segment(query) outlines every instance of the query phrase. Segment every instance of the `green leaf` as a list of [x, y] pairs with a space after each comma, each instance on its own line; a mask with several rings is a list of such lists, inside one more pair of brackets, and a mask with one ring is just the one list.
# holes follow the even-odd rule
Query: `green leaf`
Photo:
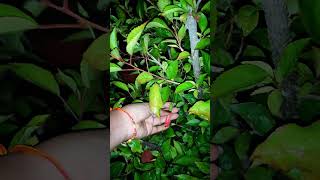
[[244, 36], [248, 36], [256, 27], [258, 24], [259, 16], [259, 12], [257, 8], [253, 6], [249, 5], [245, 5], [240, 8], [238, 13], [235, 18], [235, 21], [239, 28], [242, 29], [243, 33]]
[[51, 72], [47, 70], [32, 64], [22, 63], [13, 63], [12, 65], [11, 63], [12, 69], [16, 74], [17, 76], [34, 84], [59, 96], [60, 92], [59, 87], [54, 77]]
[[248, 158], [248, 154], [250, 146], [251, 136], [249, 132], [245, 132], [241, 134], [235, 139], [234, 146], [236, 153], [238, 156], [240, 160], [244, 160]]
[[200, 39], [200, 40], [197, 44], [195, 48], [196, 49], [200, 50], [203, 49], [204, 49], [210, 45], [210, 38], [202, 38], [204, 39]]
[[309, 44], [310, 40], [311, 39], [307, 38], [305, 39], [301, 39], [293, 42], [288, 45], [284, 50], [282, 55], [281, 56], [276, 69], [275, 72], [275, 76], [278, 82], [282, 82], [283, 79], [293, 71], [296, 66], [298, 59], [301, 53], [305, 46]]
[[69, 76], [62, 72], [63, 71], [58, 70], [57, 77], [61, 79], [74, 93], [77, 93], [78, 92], [78, 88], [76, 82]]
[[256, 84], [263, 81], [268, 75], [265, 70], [262, 69], [254, 65], [244, 64], [246, 65], [240, 65], [233, 68], [227, 71], [226, 71], [219, 76], [217, 78], [214, 82], [212, 86], [213, 96], [213, 98], [215, 98], [227, 95], [231, 93], [237, 92], [242, 90], [243, 88], [247, 88]]
[[199, 18], [198, 24], [201, 31], [202, 32], [204, 32], [206, 29], [208, 25], [208, 21], [207, 18], [204, 13], [201, 12], [198, 14]]
[[32, 141], [35, 137], [36, 138], [33, 134], [40, 126], [44, 125], [44, 124], [49, 116], [48, 114], [43, 114], [45, 115], [39, 115], [35, 116], [28, 122], [26, 126], [25, 126], [16, 133], [12, 139], [9, 147], [13, 147], [18, 144], [33, 145], [34, 145]]
[[105, 128], [106, 126], [96, 121], [90, 120], [82, 120], [72, 127], [72, 130], [81, 130], [92, 129], [96, 129]]
[[154, 79], [152, 75], [150, 73], [146, 72], [141, 72], [143, 73], [140, 73], [136, 79], [136, 82], [141, 85], [146, 83], [152, 80], [153, 79]]
[[116, 161], [117, 162], [112, 162], [110, 165], [110, 176], [113, 177], [119, 177], [117, 176], [121, 175], [122, 172], [126, 164], [124, 162]]
[[84, 52], [83, 56], [83, 60], [88, 62], [90, 66], [101, 71], [103, 71], [107, 70], [108, 66], [107, 62], [108, 58], [107, 49], [108, 43], [107, 45], [108, 39], [108, 34], [103, 34], [91, 43], [87, 50]]
[[183, 84], [178, 85], [175, 91], [175, 93], [180, 93], [190, 89], [194, 87], [194, 82], [190, 81], [186, 81], [186, 82], [181, 83]]
[[121, 71], [123, 69], [117, 65], [118, 64], [110, 63], [110, 70], [111, 74], [113, 72]]
[[199, 170], [205, 174], [209, 174], [210, 172], [210, 164], [206, 162], [195, 162], [196, 166], [200, 169]]
[[171, 160], [171, 152], [170, 154], [171, 146], [170, 144], [171, 142], [170, 138], [166, 140], [162, 145], [162, 149], [163, 155], [165, 160], [167, 161]]
[[176, 77], [178, 73], [179, 61], [177, 60], [173, 61], [168, 61], [168, 66], [166, 72], [167, 78], [171, 80], [172, 80]]
[[282, 126], [278, 128], [261, 144], [255, 149], [251, 157], [253, 161], [253, 165], [266, 164], [272, 167], [273, 169], [282, 171], [283, 172], [287, 172], [293, 169], [297, 169], [301, 172], [303, 179], [319, 179], [320, 177], [319, 166], [320, 168], [320, 162], [318, 159], [318, 154], [320, 150], [320, 144], [316, 143], [320, 136], [320, 121], [317, 121], [312, 124], [306, 127], [301, 127], [297, 125], [292, 123]]
[[163, 106], [163, 102], [161, 98], [161, 90], [160, 86], [156, 83], [155, 84], [154, 83], [150, 89], [149, 96], [149, 104], [151, 112], [158, 117], [160, 117], [160, 113], [161, 109]]
[[174, 140], [174, 142], [173, 140], [174, 146], [176, 150], [179, 155], [183, 155], [184, 153], [181, 146], [180, 142]]
[[245, 103], [235, 104], [231, 106], [232, 111], [233, 111], [242, 117], [250, 126], [253, 129], [260, 135], [264, 135], [270, 131], [274, 126], [275, 125], [275, 121], [272, 117], [270, 113], [268, 111], [263, 105], [255, 103], [256, 102], [247, 102]]
[[228, 66], [234, 63], [234, 60], [231, 54], [227, 51], [221, 48], [217, 48], [215, 52], [214, 54], [213, 52], [213, 58], [215, 63], [224, 67]]
[[[15, 7], [7, 4], [0, 3], [0, 17], [17, 17], [22, 18], [31, 22], [35, 24], [36, 24], [36, 21], [34, 19], [23, 12]], [[5, 26], [1, 26], [2, 28]]]
[[117, 87], [125, 91], [129, 92], [129, 90], [128, 86], [124, 83], [120, 81], [113, 81], [112, 84], [113, 84]]
[[178, 174], [180, 175], [175, 175], [175, 178], [176, 176], [178, 180], [200, 180], [198, 178], [185, 174]]
[[258, 180], [256, 179], [263, 180], [273, 180], [274, 172], [272, 170], [262, 167], [253, 167], [255, 168], [251, 168], [246, 172], [245, 176], [245, 180]]
[[310, 1], [303, 0], [299, 0], [299, 5], [300, 13], [299, 13], [304, 24], [307, 30], [318, 43], [320, 42], [320, 31], [319, 33], [320, 25], [320, 19], [319, 14], [320, 2], [316, 0], [308, 0]]
[[274, 77], [274, 73], [272, 67], [268, 64], [262, 61], [243, 61], [240, 63], [245, 64], [251, 64], [256, 66], [259, 67], [267, 72], [270, 76], [270, 77]]
[[224, 127], [217, 132], [214, 136], [212, 142], [218, 144], [222, 144], [227, 142], [231, 140], [236, 137], [239, 133], [239, 130], [237, 128], [230, 126], [226, 127]]
[[166, 87], [162, 87], [161, 90], [161, 96], [162, 100], [164, 103], [168, 101], [169, 97], [171, 94], [171, 90], [169, 86], [164, 86]]
[[184, 67], [183, 67], [187, 74], [191, 69], [191, 64], [189, 63], [184, 64]]
[[116, 48], [112, 50], [110, 54], [111, 54], [111, 57], [118, 60], [122, 60], [119, 50]]
[[209, 100], [205, 102], [203, 101], [199, 101], [194, 104], [189, 110], [190, 115], [191, 114], [194, 114], [206, 120], [210, 120], [210, 100]]
[[161, 13], [161, 15], [167, 17], [173, 13], [183, 12], [184, 10], [184, 9], [176, 5], [169, 5], [164, 8], [163, 13]]
[[171, 0], [158, 0], [157, 5], [160, 11], [163, 12], [164, 8], [169, 5], [171, 4]]
[[136, 27], [128, 34], [127, 41], [126, 51], [131, 55], [133, 55], [134, 49], [134, 48], [136, 45], [145, 27], [148, 22], [146, 22], [140, 25], [141, 26]]
[[270, 111], [274, 116], [281, 117], [281, 107], [283, 100], [283, 98], [280, 90], [276, 89], [274, 90], [269, 94], [267, 102], [268, 106]]
[[8, 33], [24, 31], [28, 30], [35, 29], [38, 27], [38, 24], [27, 19], [19, 17], [0, 17], [0, 34], [4, 34]]
[[142, 147], [141, 141], [137, 139], [134, 139], [128, 143], [129, 147], [130, 147], [132, 152], [134, 153], [135, 152], [141, 153], [143, 152]]
[[192, 166], [195, 162], [199, 160], [197, 157], [195, 157], [184, 155], [186, 156], [180, 156], [182, 157], [178, 158], [172, 162], [175, 164], [183, 166]]
[[183, 24], [179, 30], [178, 33], [178, 37], [180, 41], [182, 41], [186, 34], [186, 28], [184, 24]]
[[249, 45], [248, 45], [244, 51], [243, 54], [243, 56], [247, 56], [260, 57], [265, 57], [264, 52], [262, 50], [255, 46]]
[[155, 28], [164, 28], [170, 30], [170, 29], [167, 25], [162, 19], [158, 18], [154, 18], [153, 20], [146, 25], [146, 29]]
[[81, 30], [83, 31], [76, 32], [71, 34], [64, 39], [63, 42], [70, 42], [79, 41], [83, 40], [94, 39], [92, 32], [89, 30]]
[[182, 51], [184, 52], [181, 52], [178, 56], [177, 60], [180, 60], [188, 58], [190, 55], [190, 53], [186, 51]]
[[111, 33], [110, 38], [110, 49], [113, 50], [114, 48], [118, 48], [117, 32], [117, 28], [114, 28]]

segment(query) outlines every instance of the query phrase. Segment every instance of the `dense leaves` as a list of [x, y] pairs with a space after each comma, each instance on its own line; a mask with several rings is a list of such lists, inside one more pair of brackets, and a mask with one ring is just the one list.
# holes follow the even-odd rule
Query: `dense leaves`
[[[166, 102], [172, 102], [166, 110], [171, 111], [173, 107], [179, 108], [179, 119], [164, 124], [169, 128], [162, 132], [132, 143], [121, 145], [111, 152], [111, 161], [112, 179], [209, 179], [209, 147], [210, 133], [209, 129], [210, 107], [209, 95], [210, 75], [210, 55], [209, 51], [210, 45], [210, 7], [207, 1], [202, 1], [196, 8], [196, 2], [188, 0], [176, 1], [167, 0], [147, 1], [133, 1], [125, 0], [114, 3], [115, 11], [111, 10], [111, 16], [110, 54], [111, 58], [110, 69], [111, 82], [110, 95], [110, 107], [121, 107], [131, 103], [147, 102], [154, 117], [161, 115], [160, 110]], [[199, 79], [194, 77], [194, 62], [190, 46], [189, 32], [186, 25], [186, 20], [190, 9], [195, 19], [199, 19], [194, 26], [198, 37], [200, 41], [197, 48], [202, 49], [198, 54], [200, 69]], [[122, 168], [123, 163], [127, 164]]]

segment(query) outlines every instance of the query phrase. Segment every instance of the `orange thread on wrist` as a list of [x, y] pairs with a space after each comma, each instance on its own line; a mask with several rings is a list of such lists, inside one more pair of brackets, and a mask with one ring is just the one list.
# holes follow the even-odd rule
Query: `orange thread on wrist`
[[128, 140], [129, 143], [131, 140], [136, 138], [137, 132], [136, 128], [136, 124], [134, 120], [130, 114], [126, 111], [121, 108], [113, 108], [115, 109], [110, 108], [110, 111], [115, 110], [116, 110], [120, 111], [124, 113], [129, 117], [133, 124], [133, 133], [132, 135]]

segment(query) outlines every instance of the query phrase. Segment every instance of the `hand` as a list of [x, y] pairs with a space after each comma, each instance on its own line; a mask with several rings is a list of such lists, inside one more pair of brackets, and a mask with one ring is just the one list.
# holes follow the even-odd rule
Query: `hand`
[[221, 148], [216, 145], [211, 145], [211, 149], [210, 158], [212, 165], [211, 163], [210, 169], [211, 179], [215, 180], [218, 176], [219, 170], [218, 166], [213, 162], [215, 161], [219, 158], [218, 157], [222, 152], [222, 148]]
[[[170, 102], [167, 102], [163, 107], [160, 114], [162, 116], [159, 118], [154, 116], [151, 111], [148, 103], [143, 103], [131, 104], [127, 105], [122, 108], [125, 111], [131, 115], [136, 124], [137, 135], [136, 136], [137, 138], [141, 138], [160, 132], [169, 128], [169, 126], [165, 127], [164, 123], [169, 114], [169, 116], [170, 120], [174, 120], [178, 118], [178, 113], [179, 109], [177, 108], [173, 108], [171, 113], [169, 110], [170, 104]], [[129, 127], [128, 126], [129, 131], [128, 138], [133, 135], [133, 123], [128, 123]]]

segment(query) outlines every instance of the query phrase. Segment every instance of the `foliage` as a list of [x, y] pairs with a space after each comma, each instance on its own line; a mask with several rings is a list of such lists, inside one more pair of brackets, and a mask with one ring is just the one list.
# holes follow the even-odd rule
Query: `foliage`
[[[170, 128], [163, 132], [141, 140], [135, 140], [127, 144], [124, 144], [112, 151], [111, 168], [111, 179], [123, 179], [127, 178], [142, 179], [170, 179], [174, 177], [178, 179], [209, 179], [209, 138], [210, 134], [209, 127], [209, 111], [210, 103], [209, 99], [210, 61], [209, 48], [210, 42], [209, 13], [210, 1], [203, 1], [197, 5], [195, 1], [182, 0], [178, 1], [165, 0], [151, 1], [139, 1], [120, 0], [115, 2], [111, 11], [111, 19], [110, 52], [111, 56], [110, 71], [111, 78], [110, 101], [112, 108], [123, 106], [130, 103], [149, 102], [153, 113], [159, 117], [159, 110], [165, 102], [172, 102], [173, 107], [180, 108], [179, 117], [175, 122], [171, 122]], [[196, 36], [200, 39], [196, 47], [199, 52], [199, 60], [201, 69], [199, 77], [195, 76], [193, 67], [195, 62], [192, 58], [189, 33], [187, 24], [190, 9], [194, 18], [199, 20], [196, 24], [197, 32]]]
[[290, 39], [276, 63], [272, 60], [273, 56], [273, 51], [269, 37], [263, 9], [264, 0], [241, 1], [226, 1], [216, 0], [218, 13], [216, 14], [218, 20], [215, 38], [212, 45], [213, 49], [213, 82], [211, 88], [214, 100], [213, 130], [215, 134], [211, 141], [221, 146], [224, 151], [217, 160], [217, 166], [222, 169], [217, 179], [319, 179], [318, 170], [316, 163], [317, 155], [312, 151], [319, 151], [316, 143], [318, 122], [315, 122], [319, 116], [319, 52], [319, 25], [320, 19], [318, 15], [319, 1], [307, 1], [289, 0], [285, 1], [289, 11], [290, 33]]
[[[12, 147], [18, 144], [35, 145], [44, 140], [62, 133], [76, 130], [106, 128], [105, 101], [102, 83], [103, 79], [103, 70], [107, 70], [107, 36], [100, 26], [84, 19], [84, 12], [90, 19], [92, 15], [82, 7], [80, 2], [76, 1], [66, 5], [64, 9], [46, 0], [47, 4], [41, 1], [25, 0], [14, 5], [0, 3], [0, 78], [1, 82], [0, 99], [0, 144]], [[65, 20], [67, 16], [56, 16], [58, 12], [52, 10], [52, 8], [58, 11], [67, 12], [71, 14], [79, 14], [78, 20], [85, 24], [68, 24]], [[68, 55], [75, 54], [73, 48], [77, 49], [76, 44], [85, 44], [84, 49], [77, 52], [79, 59], [69, 59]], [[59, 39], [59, 46], [69, 47], [67, 55], [59, 51], [63, 50], [56, 46], [57, 41], [50, 38], [51, 35]], [[54, 15], [56, 22], [60, 21], [64, 27], [54, 24], [43, 24], [49, 23]], [[99, 7], [106, 5], [91, 4], [104, 11], [106, 7]], [[44, 47], [49, 47], [50, 51], [43, 53]], [[60, 58], [66, 61], [63, 65], [58, 62]], [[38, 38], [43, 40], [40, 48]]]

